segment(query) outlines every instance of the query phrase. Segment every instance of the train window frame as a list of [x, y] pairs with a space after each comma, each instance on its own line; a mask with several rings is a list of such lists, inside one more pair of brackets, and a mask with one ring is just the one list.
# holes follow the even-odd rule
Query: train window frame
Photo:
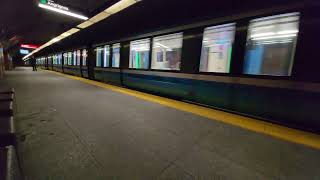
[[[88, 50], [86, 49], [82, 49], [81, 52], [81, 59], [80, 64], [81, 62], [81, 67], [87, 67], [88, 65], [87, 66]], [[85, 62], [86, 62], [84, 65], [83, 61], [84, 63], [84, 59], [85, 57]]]
[[62, 64], [62, 53], [59, 53], [58, 56], [58, 63], [60, 67]]
[[[284, 12], [279, 12], [275, 14], [267, 14], [251, 17], [247, 21], [247, 35], [245, 43], [246, 43], [245, 47], [244, 52], [243, 62], [241, 72], [241, 77], [245, 77], [263, 79], [275, 79], [273, 80], [280, 79], [285, 79], [289, 80], [294, 78], [294, 66], [296, 57], [297, 45], [299, 40], [301, 27], [300, 28], [301, 22], [301, 12], [297, 11], [292, 12], [292, 11], [286, 12], [288, 11]], [[272, 17], [276, 17], [289, 16], [290, 14], [295, 15], [297, 15], [297, 27], [296, 38], [293, 47], [292, 46], [293, 51], [291, 54], [289, 71], [288, 75], [284, 75], [264, 74], [253, 74], [245, 73], [245, 65], [247, 49], [247, 45], [249, 37], [250, 32], [249, 34], [250, 23], [253, 22], [260, 20], [267, 19], [272, 19]]]
[[[102, 68], [110, 68], [111, 64], [110, 62], [111, 56], [111, 45], [107, 44], [99, 47], [103, 47], [103, 63], [101, 67]], [[110, 53], [109, 54], [109, 56], [107, 59], [106, 56], [106, 52]], [[108, 51], [105, 50], [108, 48]], [[106, 61], [106, 66], [105, 64]]]
[[[96, 53], [95, 66], [93, 67], [98, 68], [103, 68], [103, 64], [104, 54], [104, 47], [103, 46], [99, 46], [95, 48]], [[99, 67], [97, 61], [98, 63], [98, 51], [102, 51], [102, 56], [100, 61], [100, 65]]]
[[[233, 58], [234, 60], [233, 55], [236, 44], [235, 42], [236, 40], [236, 36], [237, 28], [238, 26], [237, 21], [231, 21], [229, 22], [227, 21], [222, 23], [216, 24], [206, 25], [208, 26], [203, 27], [202, 33], [202, 37], [200, 53], [200, 57], [198, 62], [199, 68], [198, 66], [197, 72], [198, 74], [211, 75], [218, 75], [227, 76], [233, 73], [232, 70]], [[231, 52], [227, 52], [231, 54], [228, 55], [228, 70], [227, 72], [209, 71], [201, 71], [201, 65], [203, 56], [204, 46], [205, 34], [206, 30], [211, 30], [220, 28], [224, 28], [226, 27], [232, 27], [233, 33], [232, 31], [233, 35], [231, 41]]]
[[[118, 43], [113, 43], [110, 45], [111, 49], [111, 52], [113, 53], [110, 53], [111, 55], [110, 67], [108, 68], [119, 69], [121, 68], [121, 49], [122, 45], [121, 42], [116, 42]], [[113, 60], [114, 54], [114, 48], [119, 48], [119, 63], [118, 67], [114, 67], [113, 64], [113, 62], [114, 58]]]
[[52, 63], [50, 64], [55, 65], [55, 55], [50, 56], [52, 57]]
[[73, 51], [72, 52], [72, 66], [77, 66], [77, 51], [75, 50]]
[[72, 66], [72, 55], [73, 57], [72, 53], [73, 55], [72, 51], [69, 51], [68, 54], [68, 66]]
[[54, 61], [55, 65], [58, 65], [58, 54], [55, 54], [54, 57], [55, 60]]
[[62, 64], [63, 66], [67, 66], [68, 65], [67, 61], [68, 63], [68, 56], [67, 52], [64, 52], [63, 55], [63, 63]]
[[[145, 71], [150, 70], [151, 66], [151, 58], [152, 50], [152, 46], [153, 42], [152, 44], [153, 37], [147, 37], [143, 38], [137, 39], [130, 41], [129, 48], [129, 62], [128, 69], [133, 70], [138, 70]], [[135, 43], [143, 42], [144, 41], [149, 41], [147, 42], [148, 44], [148, 63], [147, 68], [138, 68], [130, 67], [131, 63], [132, 52], [130, 51], [132, 51], [131, 47], [132, 49], [132, 44]]]
[[[150, 56], [150, 60], [149, 69], [147, 69], [151, 71], [166, 72], [177, 72], [177, 73], [181, 72], [182, 57], [183, 41], [185, 37], [184, 36], [184, 31], [186, 30], [179, 30], [181, 31], [177, 31], [165, 33], [152, 36], [151, 41]], [[173, 35], [179, 35], [177, 34], [181, 34], [182, 37], [181, 37], [180, 60], [179, 68], [177, 69], [156, 69], [152, 68], [154, 55], [153, 56], [153, 51], [155, 42], [155, 38], [163, 37]]]
[[77, 50], [76, 51], [76, 58], [77, 56], [76, 62], [76, 66], [80, 67], [81, 65], [81, 50], [79, 49]]

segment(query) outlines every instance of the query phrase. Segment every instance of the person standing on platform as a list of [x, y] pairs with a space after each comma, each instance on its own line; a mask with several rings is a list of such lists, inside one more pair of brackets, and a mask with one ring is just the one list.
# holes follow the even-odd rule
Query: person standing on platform
[[36, 60], [33, 56], [30, 61], [33, 68], [33, 71], [37, 71]]

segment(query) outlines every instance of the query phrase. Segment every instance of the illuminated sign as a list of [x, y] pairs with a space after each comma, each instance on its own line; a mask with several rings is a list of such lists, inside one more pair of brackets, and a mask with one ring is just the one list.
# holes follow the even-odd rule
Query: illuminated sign
[[29, 54], [29, 50], [24, 49], [20, 49], [20, 54], [27, 55], [25, 54]]
[[56, 3], [52, 0], [48, 0], [47, 4], [55, 8], [61, 9], [62, 10], [69, 11], [69, 8]]
[[36, 49], [40, 46], [29, 44], [21, 44], [20, 47], [23, 48], [32, 49]]
[[88, 17], [69, 11], [69, 8], [56, 3], [52, 0], [40, 0], [40, 3], [37, 5], [41, 8], [57, 12], [58, 13], [64, 14], [70, 16], [85, 20], [89, 19], [88, 18]]
[[46, 4], [55, 8], [67, 11], [69, 11], [69, 8], [56, 3], [52, 0], [40, 0], [41, 5], [42, 4]]
[[40, 3], [45, 4], [47, 4], [47, 0], [40, 0]]

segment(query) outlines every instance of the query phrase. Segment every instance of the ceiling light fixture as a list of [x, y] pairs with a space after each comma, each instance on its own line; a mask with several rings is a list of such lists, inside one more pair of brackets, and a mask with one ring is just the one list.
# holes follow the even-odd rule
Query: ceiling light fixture
[[42, 8], [53, 11], [63, 14], [77, 18], [84, 20], [90, 19], [88, 17], [78, 14], [64, 10], [60, 9], [44, 4], [39, 3], [38, 5], [41, 9]]
[[94, 24], [94, 23], [89, 20], [86, 21], [78, 25], [77, 27], [83, 29], [88, 27]]
[[118, 2], [111, 6], [105, 10], [103, 11], [110, 14], [114, 14], [134, 4], [140, 1], [134, 0], [122, 0]]

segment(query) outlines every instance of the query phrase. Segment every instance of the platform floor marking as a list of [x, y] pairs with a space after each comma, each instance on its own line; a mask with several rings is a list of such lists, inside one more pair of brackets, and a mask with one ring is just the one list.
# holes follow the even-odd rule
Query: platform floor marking
[[277, 138], [291, 142], [304, 145], [310, 147], [320, 150], [320, 135], [287, 127], [247, 117], [218, 110], [184, 102], [171, 99], [137, 91], [108, 84], [96, 81], [70, 75], [65, 74], [58, 72], [46, 70], [46, 72], [49, 72], [64, 76], [74, 80], [77, 80], [82, 82], [100, 87], [132, 96], [148, 101], [160, 104], [169, 107], [201, 116], [207, 118], [211, 120], [218, 121], [245, 129], [264, 134]]

